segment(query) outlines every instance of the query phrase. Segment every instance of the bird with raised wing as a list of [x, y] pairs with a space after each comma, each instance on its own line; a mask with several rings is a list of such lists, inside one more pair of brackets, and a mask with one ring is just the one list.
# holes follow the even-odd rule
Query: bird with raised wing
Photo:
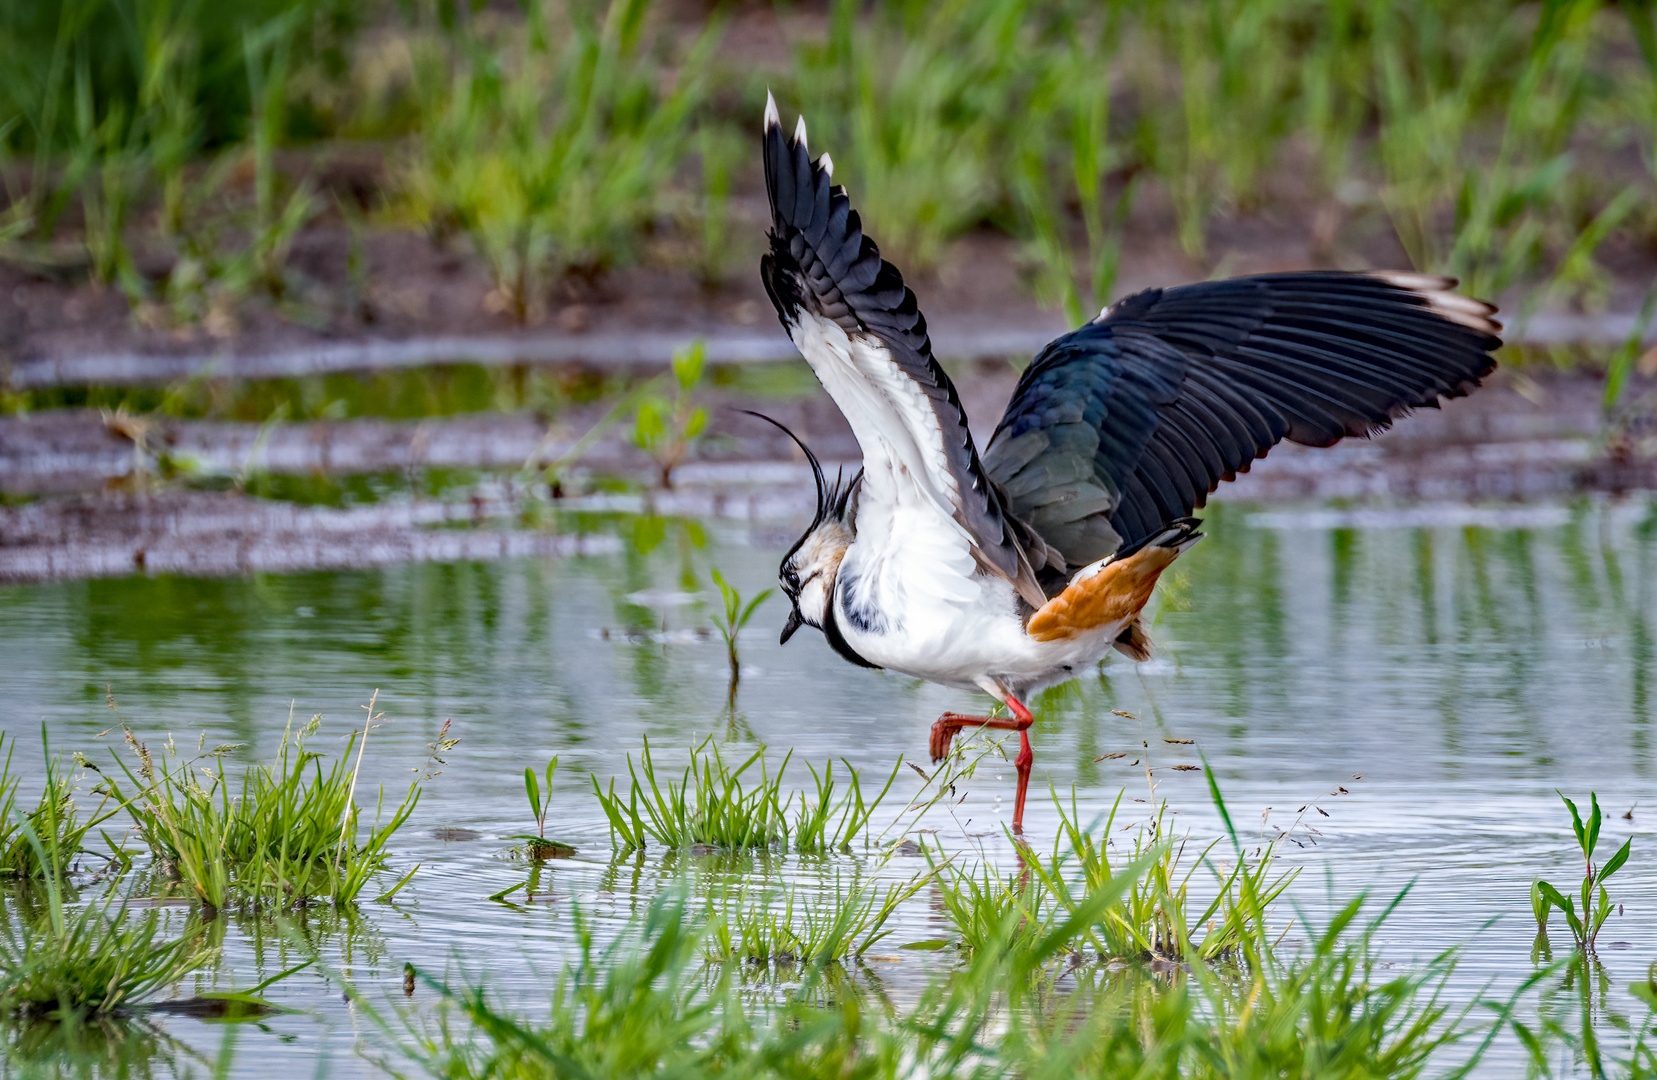
[[762, 145], [772, 224], [760, 274], [783, 326], [848, 421], [864, 459], [851, 481], [830, 483], [804, 443], [817, 483], [817, 516], [782, 561], [779, 582], [793, 605], [781, 641], [809, 624], [847, 661], [990, 695], [1011, 715], [942, 715], [931, 728], [930, 753], [939, 761], [962, 728], [997, 728], [1020, 733], [1013, 828], [1020, 833], [1032, 762], [1030, 695], [1090, 670], [1113, 649], [1139, 661], [1151, 655], [1141, 616], [1160, 575], [1203, 535], [1192, 513], [1221, 482], [1233, 479], [1282, 440], [1320, 447], [1382, 430], [1407, 411], [1469, 393], [1494, 369], [1500, 329], [1493, 306], [1453, 292], [1454, 280], [1416, 273], [1322, 271], [1267, 274], [1147, 290], [1117, 301], [1089, 323], [1049, 343], [1027, 367], [981, 456], [954, 387], [934, 356], [915, 295], [863, 230], [827, 154], [810, 159], [803, 116], [790, 137], [768, 95]]

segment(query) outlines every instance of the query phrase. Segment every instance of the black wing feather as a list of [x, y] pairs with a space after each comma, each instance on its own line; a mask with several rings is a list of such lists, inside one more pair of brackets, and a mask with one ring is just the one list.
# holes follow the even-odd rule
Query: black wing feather
[[1008, 513], [1000, 489], [990, 481], [979, 458], [956, 389], [932, 354], [925, 318], [897, 268], [881, 258], [877, 244], [864, 233], [843, 187], [833, 185], [823, 161], [811, 161], [804, 141], [785, 135], [779, 125], [768, 118], [764, 138], [765, 175], [772, 214], [769, 252], [762, 258], [761, 277], [786, 330], [798, 323], [802, 309], [834, 322], [849, 334], [877, 337], [904, 375], [917, 385], [930, 403], [943, 437], [945, 454], [961, 500], [955, 516], [972, 536], [979, 559], [1020, 586], [1027, 599], [1040, 600], [1042, 593], [1035, 574], [1048, 563], [1048, 546]]
[[1454, 281], [1420, 275], [1309, 272], [1252, 276], [1139, 293], [1116, 304], [1096, 321], [1051, 343], [1026, 370], [983, 458], [989, 477], [1007, 488], [1011, 513], [1027, 521], [1075, 567], [1139, 542], [1166, 523], [1201, 506], [1221, 481], [1232, 479], [1283, 438], [1317, 447], [1381, 430], [1407, 411], [1468, 393], [1493, 370], [1500, 326], [1489, 318], [1495, 308], [1448, 292]]

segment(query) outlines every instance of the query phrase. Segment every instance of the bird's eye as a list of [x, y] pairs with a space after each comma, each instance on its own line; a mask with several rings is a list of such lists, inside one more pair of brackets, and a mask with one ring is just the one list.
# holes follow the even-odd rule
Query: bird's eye
[[784, 587], [792, 592], [797, 592], [800, 587], [800, 579], [797, 571], [792, 565], [784, 568], [782, 576]]

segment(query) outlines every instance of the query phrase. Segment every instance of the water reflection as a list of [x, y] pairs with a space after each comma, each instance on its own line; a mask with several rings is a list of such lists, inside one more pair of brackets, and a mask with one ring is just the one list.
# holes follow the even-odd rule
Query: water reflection
[[[242, 743], [249, 759], [266, 753], [289, 709], [350, 717], [376, 687], [394, 718], [391, 749], [413, 755], [445, 718], [454, 717], [466, 754], [576, 751], [578, 766], [604, 772], [645, 733], [685, 742], [696, 732], [795, 746], [813, 755], [916, 753], [921, 723], [964, 695], [844, 666], [814, 638], [782, 650], [773, 642], [780, 601], [761, 609], [744, 642], [745, 677], [734, 708], [717, 636], [708, 635], [713, 567], [749, 596], [769, 587], [774, 559], [686, 522], [640, 519], [630, 548], [617, 557], [448, 565], [221, 580], [135, 578], [0, 589], [0, 650], [7, 657], [3, 711], [9, 730], [46, 720], [54, 730], [89, 740], [110, 726], [109, 697], [139, 729], [208, 730], [210, 740]], [[1132, 711], [1155, 729], [1199, 734], [1238, 779], [1322, 774], [1335, 749], [1369, 771], [1461, 780], [1492, 775], [1650, 776], [1654, 645], [1653, 525], [1649, 507], [1581, 504], [1562, 528], [1498, 530], [1473, 527], [1373, 529], [1252, 526], [1246, 509], [1210, 513], [1210, 537], [1170, 573], [1153, 629], [1161, 655], [1142, 669], [1120, 662], [1043, 698], [1038, 765], [1059, 782], [1101, 783], [1112, 770], [1093, 760], [1139, 733], [1111, 710]]]
[[[620, 519], [630, 543], [615, 556], [207, 580], [144, 578], [0, 588], [0, 727], [26, 737], [45, 720], [56, 748], [107, 756], [123, 719], [142, 734], [239, 743], [244, 761], [269, 757], [290, 714], [324, 713], [327, 730], [346, 731], [376, 688], [390, 722], [375, 733], [364, 781], [401, 791], [447, 718], [460, 739], [398, 843], [397, 873], [423, 865], [396, 903], [345, 914], [303, 911], [290, 924], [220, 920], [209, 928], [227, 959], [202, 985], [243, 988], [302, 959], [300, 941], [321, 942], [330, 965], [401, 999], [404, 962], [430, 972], [487, 969], [505, 990], [533, 1001], [571, 939], [574, 903], [600, 922], [624, 920], [666, 887], [795, 881], [818, 893], [862, 871], [793, 857], [636, 853], [614, 861], [587, 774], [608, 781], [647, 734], [656, 747], [679, 750], [705, 737], [794, 748], [800, 764], [843, 757], [871, 777], [925, 752], [927, 727], [940, 711], [976, 704], [971, 696], [847, 665], [809, 634], [779, 648], [782, 601], [761, 607], [742, 643], [743, 673], [734, 706], [723, 643], [709, 633], [715, 567], [747, 597], [769, 587], [785, 540], [674, 519]], [[1331, 898], [1417, 885], [1379, 941], [1401, 961], [1471, 941], [1456, 976], [1470, 997], [1492, 978], [1512, 987], [1532, 973], [1529, 880], [1569, 867], [1569, 837], [1554, 790], [1599, 791], [1617, 837], [1640, 832], [1622, 893], [1629, 914], [1608, 924], [1601, 958], [1613, 974], [1592, 1015], [1625, 1015], [1635, 1008], [1622, 990], [1657, 952], [1657, 882], [1651, 879], [1652, 678], [1657, 677], [1657, 505], [1582, 501], [1553, 524], [1501, 529], [1456, 520], [1389, 529], [1375, 519], [1217, 508], [1209, 513], [1209, 537], [1167, 575], [1152, 630], [1160, 655], [1147, 666], [1117, 662], [1042, 697], [1038, 714], [1035, 794], [1076, 784], [1084, 814], [1162, 796], [1198, 831], [1214, 826], [1202, 773], [1175, 770], [1204, 756], [1215, 765], [1238, 823], [1265, 837], [1304, 814], [1300, 902], [1316, 914], [1325, 869]], [[371, 1071], [350, 1053], [361, 1023], [322, 972], [306, 971], [271, 991], [304, 1012], [244, 1036], [239, 1069], [254, 1076], [261, 1046], [298, 1036], [296, 1071], [329, 1054], [335, 1076]], [[1011, 864], [998, 830], [1010, 806], [1012, 770], [990, 758], [942, 825], [954, 841]], [[526, 832], [521, 770], [560, 755], [549, 830], [578, 844], [578, 856], [533, 867], [507, 856], [511, 835]], [[144, 1052], [199, 1069], [216, 1054], [218, 1034], [172, 1017]], [[941, 916], [920, 899], [896, 921], [904, 941], [942, 936]], [[923, 960], [881, 967], [882, 993], [901, 994], [926, 976]], [[1038, 796], [1028, 816], [1032, 835], [1050, 836], [1057, 818]], [[1550, 999], [1569, 1014], [1591, 971]], [[487, 898], [532, 876], [532, 897]], [[919, 785], [904, 769], [893, 807]]]

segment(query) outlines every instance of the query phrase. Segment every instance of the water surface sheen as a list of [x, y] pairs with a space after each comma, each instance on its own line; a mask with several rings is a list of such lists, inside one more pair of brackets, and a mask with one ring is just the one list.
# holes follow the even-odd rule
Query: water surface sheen
[[[827, 891], [869, 867], [869, 861], [650, 855], [615, 862], [589, 779], [621, 775], [644, 737], [668, 756], [711, 733], [733, 755], [761, 742], [817, 765], [834, 757], [883, 776], [900, 754], [923, 765], [928, 725], [944, 709], [981, 709], [980, 698], [846, 665], [809, 631], [778, 647], [783, 604], [773, 596], [741, 642], [745, 666], [735, 713], [727, 710], [724, 648], [706, 633], [713, 566], [747, 594], [770, 586], [783, 541], [671, 521], [644, 525], [618, 556], [211, 580], [133, 578], [0, 589], [0, 724], [31, 750], [42, 722], [55, 748], [103, 760], [120, 748], [120, 721], [149, 741], [237, 743], [244, 762], [271, 756], [290, 717], [324, 716], [323, 737], [342, 739], [375, 690], [386, 721], [370, 735], [366, 774], [400, 792], [419, 771], [439, 769], [396, 847], [399, 867], [422, 866], [394, 906], [367, 902], [353, 919], [312, 911], [290, 932], [315, 935], [329, 964], [400, 1002], [404, 961], [435, 973], [487, 974], [508, 998], [535, 1002], [573, 939], [572, 904], [613, 925], [688, 870], [699, 883], [752, 874]], [[1202, 838], [1219, 829], [1201, 772], [1174, 768], [1212, 762], [1237, 825], [1253, 839], [1289, 830], [1287, 857], [1307, 866], [1293, 893], [1314, 923], [1332, 898], [1413, 888], [1379, 939], [1387, 961], [1406, 965], [1458, 944], [1465, 949], [1454, 987], [1464, 1001], [1533, 973], [1528, 887], [1538, 873], [1565, 884], [1580, 870], [1559, 796], [1600, 792], [1610, 844], [1636, 833], [1633, 859], [1613, 890], [1625, 906], [1601, 934], [1613, 1012], [1644, 1015], [1622, 989], [1657, 956], [1656, 744], [1657, 505], [1625, 502], [1572, 505], [1551, 526], [1508, 528], [1466, 524], [1451, 510], [1435, 525], [1341, 527], [1341, 515], [1260, 514], [1239, 505], [1209, 512], [1209, 535], [1164, 579], [1151, 664], [1118, 661], [1039, 702], [1030, 835], [1045, 845], [1057, 822], [1045, 790], [1075, 787], [1085, 817], [1104, 812], [1123, 789], [1130, 812], [1143, 813], [1154, 791]], [[272, 992], [303, 1011], [242, 1028], [235, 1072], [266, 1076], [277, 1054], [298, 1074], [324, 1057], [330, 1076], [367, 1075], [381, 1039], [320, 972], [303, 972]], [[580, 853], [544, 874], [533, 902], [506, 905], [485, 898], [525, 877], [502, 837], [526, 829], [521, 770], [560, 757], [552, 824]], [[999, 832], [1013, 793], [1010, 766], [985, 765], [952, 811], [926, 821], [947, 849], [976, 846], [1009, 867], [1013, 853]], [[224, 919], [224, 963], [180, 992], [251, 985], [296, 956], [294, 944], [266, 923]], [[175, 1017], [159, 1020], [168, 1059], [198, 1067], [216, 1053], [223, 1029]], [[940, 960], [906, 954], [869, 972], [900, 995]], [[945, 935], [934, 906], [916, 899], [889, 943]], [[461, 742], [435, 767], [426, 748], [446, 718]], [[878, 873], [901, 877], [925, 865], [897, 858]], [[1499, 1076], [1517, 1049], [1497, 1049], [1485, 1069]], [[920, 782], [905, 768], [896, 787], [906, 797]]]

